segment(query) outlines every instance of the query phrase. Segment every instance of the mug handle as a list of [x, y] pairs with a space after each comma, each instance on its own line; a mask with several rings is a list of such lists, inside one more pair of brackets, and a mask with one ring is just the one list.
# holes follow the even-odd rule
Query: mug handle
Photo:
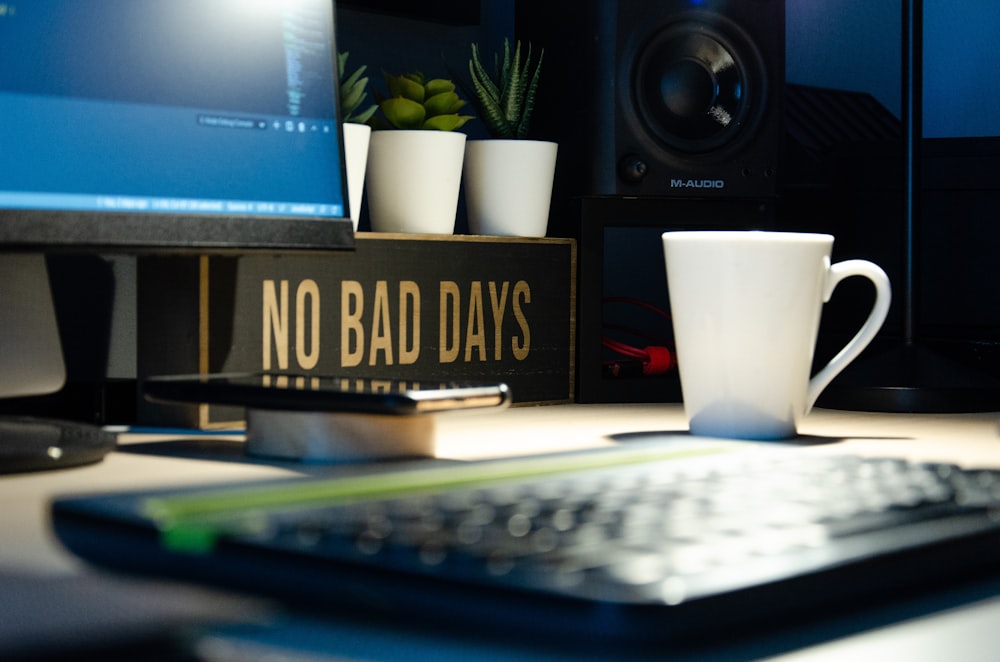
[[882, 268], [868, 260], [847, 260], [834, 264], [829, 268], [827, 282], [823, 296], [824, 303], [828, 302], [834, 290], [843, 279], [854, 276], [862, 276], [868, 278], [875, 286], [876, 298], [868, 317], [858, 332], [836, 356], [809, 381], [806, 404], [806, 414], [810, 411], [819, 395], [840, 372], [864, 350], [879, 331], [887, 316], [891, 300], [891, 288], [888, 276]]

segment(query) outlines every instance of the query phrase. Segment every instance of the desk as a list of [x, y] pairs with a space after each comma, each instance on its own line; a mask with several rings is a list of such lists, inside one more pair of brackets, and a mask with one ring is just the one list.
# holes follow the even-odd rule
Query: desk
[[[0, 526], [4, 527], [0, 555], [0, 658], [14, 641], [25, 642], [24, 624], [31, 620], [39, 641], [52, 640], [56, 626], [77, 636], [84, 625], [107, 636], [123, 622], [145, 624], [193, 623], [208, 617], [248, 619], [258, 622], [285, 618], [273, 605], [200, 589], [121, 580], [96, 573], [60, 548], [48, 529], [48, 503], [54, 495], [294, 476], [324, 470], [287, 462], [266, 463], [243, 457], [239, 436], [123, 434], [119, 450], [97, 465], [62, 471], [0, 477]], [[679, 405], [561, 405], [545, 407], [526, 407], [488, 413], [463, 413], [439, 417], [437, 456], [457, 460], [570, 450], [607, 445], [653, 433], [686, 431], [683, 413]], [[1000, 590], [984, 586], [938, 603], [900, 611], [905, 620], [876, 630], [833, 624], [797, 638], [807, 646], [794, 651], [785, 632], [782, 643], [753, 642], [754, 648], [724, 653], [736, 658], [776, 655], [782, 660], [822, 660], [883, 653], [888, 646], [893, 659], [997, 659], [1000, 653], [994, 630], [1000, 622]], [[802, 436], [793, 442], [808, 452], [850, 452], [952, 462], [968, 466], [1000, 466], [1000, 437], [997, 414], [923, 415], [856, 413], [816, 410], [801, 425]], [[440, 652], [457, 649], [447, 641], [430, 642], [415, 633], [420, 642], [398, 640], [395, 650], [380, 637], [372, 641], [372, 624], [346, 630], [338, 624], [331, 651], [349, 659], [405, 659], [421, 646], [442, 646]], [[57, 600], [63, 603], [59, 618], [44, 627], [31, 612], [52, 607]], [[498, 650], [489, 647], [471, 656], [494, 659]], [[471, 653], [465, 641], [459, 657], [467, 659]], [[110, 609], [98, 609], [89, 603], [98, 602]]]

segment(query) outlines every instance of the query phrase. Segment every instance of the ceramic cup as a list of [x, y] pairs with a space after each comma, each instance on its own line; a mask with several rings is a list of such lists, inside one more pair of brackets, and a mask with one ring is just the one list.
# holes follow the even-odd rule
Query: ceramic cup
[[[821, 391], [868, 345], [885, 320], [892, 295], [888, 278], [881, 268], [867, 260], [849, 260], [830, 265], [833, 236], [820, 234], [744, 231], [675, 231], [662, 234], [669, 295], [684, 406], [692, 435], [761, 440], [784, 439], [796, 435], [799, 420], [809, 412]], [[810, 374], [822, 308], [840, 281], [853, 275], [867, 278], [875, 285], [876, 297], [869, 316], [852, 340], [811, 379]]]

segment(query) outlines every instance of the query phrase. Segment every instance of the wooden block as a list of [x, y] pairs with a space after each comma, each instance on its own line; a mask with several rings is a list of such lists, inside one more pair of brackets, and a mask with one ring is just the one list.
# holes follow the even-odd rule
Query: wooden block
[[[240, 257], [152, 256], [138, 258], [137, 371], [139, 379], [150, 375], [247, 371], [337, 375], [365, 379], [402, 379], [414, 382], [448, 380], [502, 381], [510, 385], [514, 404], [571, 402], [574, 391], [576, 244], [572, 239], [546, 239], [357, 233], [355, 251], [324, 254], [245, 255]], [[243, 415], [239, 408], [139, 402], [137, 414], [138, 424], [215, 428], [242, 423]]]

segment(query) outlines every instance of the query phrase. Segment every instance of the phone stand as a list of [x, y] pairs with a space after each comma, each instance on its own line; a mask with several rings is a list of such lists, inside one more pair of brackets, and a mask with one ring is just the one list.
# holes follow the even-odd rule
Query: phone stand
[[341, 462], [434, 456], [436, 414], [395, 415], [391, 414], [366, 414], [335, 412], [307, 412], [248, 408], [246, 412], [246, 454], [274, 458], [293, 459], [305, 462]]

